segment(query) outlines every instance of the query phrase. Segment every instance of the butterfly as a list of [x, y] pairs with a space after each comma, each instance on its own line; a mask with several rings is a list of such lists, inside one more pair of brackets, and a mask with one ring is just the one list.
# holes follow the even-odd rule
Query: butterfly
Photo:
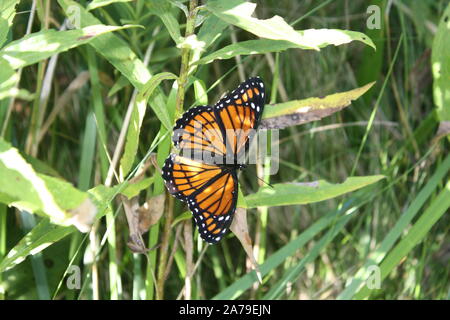
[[220, 100], [213, 106], [204, 105], [190, 108], [176, 121], [172, 138], [175, 147], [180, 150], [179, 154], [172, 153], [166, 160], [162, 169], [162, 174], [166, 187], [171, 194], [187, 204], [192, 213], [202, 239], [211, 244], [219, 242], [229, 229], [237, 206], [238, 190], [238, 171], [245, 168], [245, 157], [260, 121], [264, 109], [265, 93], [264, 82], [258, 77], [253, 77], [243, 82], [233, 91]]

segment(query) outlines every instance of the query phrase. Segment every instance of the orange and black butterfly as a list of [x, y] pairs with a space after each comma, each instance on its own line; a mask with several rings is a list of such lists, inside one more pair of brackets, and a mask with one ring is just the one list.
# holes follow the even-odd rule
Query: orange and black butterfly
[[213, 106], [197, 106], [186, 111], [181, 118], [177, 120], [174, 129], [173, 140], [175, 147], [180, 150], [180, 154], [170, 154], [166, 160], [162, 170], [162, 174], [167, 188], [172, 195], [187, 203], [197, 225], [201, 236], [205, 241], [211, 244], [217, 243], [226, 233], [232, 221], [237, 204], [238, 192], [238, 170], [245, 168], [245, 155], [258, 126], [264, 109], [265, 93], [264, 82], [258, 77], [248, 79], [242, 83], [231, 93], [227, 95]]

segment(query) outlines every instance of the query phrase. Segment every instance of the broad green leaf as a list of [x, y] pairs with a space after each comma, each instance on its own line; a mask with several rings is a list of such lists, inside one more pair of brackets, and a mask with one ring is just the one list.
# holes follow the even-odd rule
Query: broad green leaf
[[[125, 150], [120, 162], [120, 176], [122, 182], [131, 169], [135, 159], [139, 143], [139, 136], [144, 116], [145, 115], [147, 102], [158, 86], [163, 80], [173, 79], [177, 79], [177, 76], [168, 72], [163, 72], [152, 77], [144, 86], [139, 94], [137, 95], [136, 100], [131, 117], [127, 133], [127, 137], [125, 146]], [[160, 113], [156, 115], [162, 120], [163, 125], [167, 128], [171, 128], [171, 121], [167, 109], [162, 109]]]
[[86, 9], [89, 11], [98, 8], [106, 6], [113, 3], [124, 2], [130, 2], [134, 0], [92, 0], [88, 5]]
[[103, 185], [98, 185], [93, 188], [88, 190], [87, 192], [90, 198], [94, 203], [98, 209], [96, 217], [98, 219], [104, 216], [109, 208], [111, 204], [111, 202], [116, 196], [118, 194], [127, 187], [127, 183], [116, 184], [114, 187], [107, 187]]
[[[132, 83], [134, 87], [140, 89], [151, 77], [151, 75], [144, 63], [140, 60], [125, 41], [113, 34], [106, 34], [97, 38], [90, 42], [90, 45], [94, 47], [98, 53], [102, 55]], [[80, 15], [80, 22], [82, 27], [101, 24], [101, 22], [77, 2], [70, 0], [58, 0], [58, 2], [68, 16], [70, 13], [70, 9], [76, 8], [76, 12]]]
[[17, 96], [20, 93], [16, 86], [18, 82], [19, 78], [18, 74], [9, 66], [8, 62], [1, 58], [0, 59], [0, 100], [9, 97]]
[[251, 16], [255, 10], [256, 4], [240, 0], [230, 0], [226, 1], [218, 0], [211, 0], [206, 3], [206, 8], [219, 18], [229, 23], [263, 38], [275, 40], [285, 40], [290, 42], [305, 49], [311, 49], [320, 50], [314, 40], [310, 43], [311, 39], [306, 38], [294, 30], [285, 20], [278, 15], [266, 20], [261, 20]]
[[199, 79], [195, 79], [193, 83], [195, 95], [195, 99], [196, 103], [203, 105], [207, 105], [208, 103], [208, 99], [206, 86], [203, 80]]
[[126, 188], [120, 192], [124, 195], [129, 199], [130, 199], [136, 196], [140, 193], [140, 191], [144, 190], [150, 187], [150, 186], [154, 181], [154, 177], [149, 177], [144, 179], [143, 179], [135, 183], [128, 183]]
[[42, 174], [49, 176], [57, 177], [62, 178], [62, 176], [52, 167], [46, 162], [20, 151], [21, 156], [30, 164], [37, 173]]
[[50, 218], [52, 222], [63, 225], [71, 225], [73, 216], [68, 210], [77, 208], [87, 198], [87, 194], [78, 190], [68, 183], [59, 179], [43, 175], [37, 174], [31, 166], [20, 155], [17, 150], [4, 140], [0, 140], [0, 175], [3, 181], [9, 181], [9, 183], [0, 183], [0, 191], [3, 200], [7, 199], [6, 204], [35, 213], [37, 213]]
[[11, 26], [16, 13], [15, 7], [17, 6], [20, 1], [21, 0], [2, 0], [0, 3], [0, 49], [5, 42], [7, 38], [7, 35]]
[[4, 272], [20, 263], [29, 255], [35, 255], [54, 243], [60, 240], [72, 232], [76, 231], [76, 228], [72, 226], [66, 227], [52, 224], [48, 219], [44, 219], [36, 226], [10, 250], [6, 257], [0, 262], [0, 273]]
[[[311, 49], [309, 48], [304, 48], [288, 41], [282, 40], [258, 39], [260, 40], [252, 40], [244, 41], [229, 45], [210, 54], [195, 62], [197, 64], [206, 64], [216, 60], [229, 59], [239, 55], [245, 55], [262, 54], [272, 52], [280, 52], [292, 48]], [[310, 30], [299, 31], [297, 32], [310, 42], [316, 42], [317, 47], [322, 48], [332, 44], [336, 46], [349, 43], [353, 41], [360, 41], [374, 48], [375, 47], [371, 39], [362, 33], [358, 32], [334, 29], [308, 29]]]
[[203, 49], [206, 49], [220, 37], [223, 31], [227, 27], [227, 23], [221, 20], [217, 16], [210, 14], [203, 23], [198, 32], [198, 40], [204, 42], [204, 45]]
[[433, 95], [438, 117], [441, 122], [450, 121], [450, 60], [449, 56], [450, 50], [450, 4], [448, 4], [440, 21], [437, 32], [433, 41], [431, 62], [434, 81], [433, 82]]
[[129, 80], [123, 75], [121, 75], [117, 81], [114, 84], [109, 91], [107, 96], [110, 97], [112, 96], [122, 89], [126, 86], [130, 84]]
[[384, 178], [384, 176], [378, 175], [373, 176], [357, 177], [349, 177], [342, 183], [336, 184], [332, 184], [322, 180], [310, 183], [282, 183], [273, 185], [273, 187], [262, 187], [255, 193], [245, 197], [247, 208], [254, 208], [260, 206], [278, 206], [304, 204], [311, 203], [333, 198], [346, 193], [359, 189], [376, 182]]
[[[0, 273], [4, 272], [20, 263], [29, 255], [37, 254], [51, 245], [77, 230], [74, 226], [64, 226], [52, 224], [49, 219], [44, 219], [35, 227], [16, 245], [12, 248], [8, 254], [0, 263]], [[103, 185], [99, 185], [87, 191], [91, 199], [99, 209], [97, 213], [97, 219], [105, 215], [107, 210], [110, 210], [110, 203], [114, 198], [127, 184], [121, 184], [111, 188]], [[44, 177], [48, 184], [54, 183], [57, 188], [62, 186], [55, 178]], [[69, 199], [65, 198], [63, 207], [67, 207], [73, 205], [75, 199]], [[60, 193], [64, 193], [68, 190], [61, 189]]]
[[331, 45], [337, 46], [349, 43], [353, 41], [358, 41], [366, 44], [376, 50], [376, 48], [372, 40], [368, 36], [363, 33], [354, 31], [337, 29], [305, 29], [307, 30], [298, 31], [307, 42], [315, 45], [320, 48], [322, 48]]
[[180, 27], [178, 21], [173, 14], [171, 10], [172, 8], [170, 3], [166, 0], [147, 0], [146, 2], [148, 10], [152, 13], [156, 15], [160, 18], [167, 29], [170, 35], [173, 40], [177, 45], [181, 43], [183, 38], [180, 33]]
[[53, 29], [42, 31], [30, 34], [18, 40], [12, 42], [5, 46], [0, 52], [0, 57], [6, 60], [14, 70], [36, 63], [53, 55], [87, 43], [99, 36], [107, 33], [131, 27], [132, 26], [117, 26], [93, 25], [80, 29], [61, 31], [57, 31]]
[[283, 103], [272, 105], [267, 105], [264, 110], [263, 116], [263, 120], [261, 121], [260, 128], [271, 129], [277, 128], [279, 129], [304, 123], [317, 120], [330, 115], [348, 106], [354, 100], [358, 98], [366, 92], [373, 86], [374, 82], [373, 82], [361, 87], [345, 92], [338, 93], [322, 97], [315, 97], [302, 100], [295, 100]]
[[[450, 182], [447, 182], [444, 188], [420, 217], [404, 238], [392, 249], [380, 265], [380, 281], [384, 280], [391, 272], [394, 268], [401, 264], [401, 261], [406, 258], [413, 248], [422, 241], [424, 240], [430, 230], [439, 219], [446, 213], [448, 214], [450, 206]], [[363, 286], [354, 297], [356, 299], [366, 299], [374, 292], [366, 286]]]
[[7, 20], [0, 17], [0, 49], [5, 41], [6, 41], [8, 32], [9, 32], [9, 27], [8, 22]]
[[8, 21], [9, 25], [11, 25], [16, 13], [15, 7], [19, 4], [20, 0], [2, 0], [0, 3], [0, 17]]

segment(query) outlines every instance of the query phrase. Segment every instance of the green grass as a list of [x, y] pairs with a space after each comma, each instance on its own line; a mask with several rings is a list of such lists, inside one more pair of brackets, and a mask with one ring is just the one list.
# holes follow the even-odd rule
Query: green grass
[[[449, 251], [450, 164], [449, 139], [435, 136], [450, 112], [443, 93], [450, 91], [450, 80], [446, 79], [450, 57], [443, 42], [449, 27], [444, 20], [450, 9], [447, 1], [374, 0], [367, 2], [341, 0], [327, 1], [260, 1], [253, 16], [242, 14], [251, 8], [242, 1], [206, 1], [206, 6], [195, 9], [197, 1], [178, 1], [180, 8], [167, 1], [119, 1], [87, 11], [87, 1], [58, 0], [45, 7], [42, 1], [30, 2], [5, 0], [0, 5], [0, 299], [258, 299], [448, 299], [450, 290]], [[290, 114], [305, 106], [311, 107], [300, 125], [290, 125], [279, 131], [279, 164], [267, 159], [246, 169], [240, 176], [241, 206], [246, 208], [253, 253], [259, 265], [257, 273], [239, 240], [230, 232], [218, 245], [210, 246], [201, 241], [190, 214], [181, 202], [168, 195], [155, 161], [160, 167], [173, 147], [170, 139], [172, 124], [188, 107], [215, 101], [250, 75], [263, 77], [268, 95], [264, 120], [280, 124], [279, 116]], [[130, 226], [124, 211], [161, 194], [167, 195], [161, 218], [142, 236], [149, 253], [134, 253], [129, 246]], [[368, 30], [366, 8], [371, 3], [381, 7], [381, 29]], [[97, 208], [85, 221], [73, 223], [72, 214], [86, 200]], [[81, 288], [69, 289], [67, 281], [73, 265], [81, 269]], [[75, 10], [79, 15], [79, 30], [64, 30], [61, 25]], [[280, 166], [275, 176], [268, 173], [274, 165]], [[92, 227], [86, 234], [76, 228]], [[276, 14], [285, 20], [268, 20]], [[235, 12], [225, 10], [244, 5]], [[444, 67], [441, 78], [437, 65]]]

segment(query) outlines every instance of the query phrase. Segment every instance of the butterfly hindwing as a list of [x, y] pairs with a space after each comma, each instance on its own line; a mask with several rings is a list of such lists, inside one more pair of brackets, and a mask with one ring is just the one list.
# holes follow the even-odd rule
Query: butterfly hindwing
[[207, 242], [213, 244], [218, 242], [226, 233], [233, 219], [233, 216], [236, 209], [238, 193], [238, 184], [236, 175], [234, 171], [229, 172], [225, 171], [217, 176], [201, 189], [189, 196], [186, 200], [189, 208], [193, 214], [196, 223], [198, 227], [200, 236]]
[[235, 171], [219, 167], [219, 166], [206, 164], [173, 154], [171, 154], [166, 160], [162, 170], [162, 175], [165, 181], [166, 186], [170, 193], [179, 199], [187, 202], [189, 208], [193, 215], [202, 238], [209, 243], [216, 243], [221, 239], [228, 229], [233, 217], [237, 202], [237, 190], [238, 186]]

